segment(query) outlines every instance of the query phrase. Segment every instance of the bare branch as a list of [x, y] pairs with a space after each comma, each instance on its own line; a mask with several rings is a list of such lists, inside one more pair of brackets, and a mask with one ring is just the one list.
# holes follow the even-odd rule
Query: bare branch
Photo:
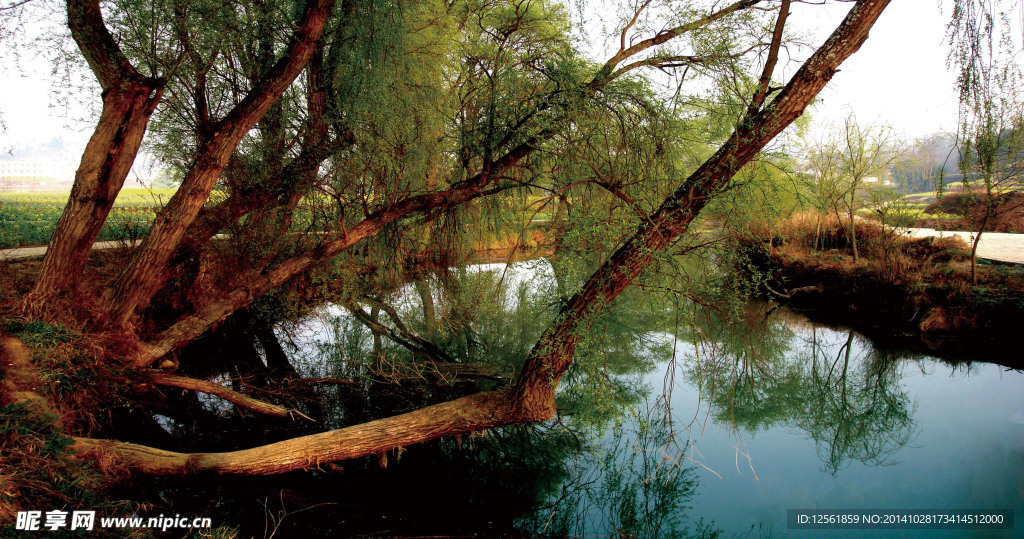
[[10, 10], [12, 10], [27, 4], [33, 0], [21, 0], [23, 1], [13, 3], [7, 6], [0, 7], [0, 12]]
[[784, 28], [789, 12], [790, 0], [782, 0], [782, 2], [774, 30], [767, 60], [761, 75], [757, 91], [754, 96], [749, 108], [751, 112], [759, 110], [767, 95], [772, 75], [778, 59], [779, 50], [781, 46]]
[[664, 43], [682, 34], [701, 28], [736, 12], [754, 6], [762, 0], [741, 0], [721, 10], [689, 23], [658, 32], [655, 36], [641, 41], [619, 52], [606, 62], [589, 86], [596, 88], [604, 85], [615, 78], [615, 70], [618, 65], [627, 59], [650, 48]]
[[290, 409], [253, 398], [213, 382], [174, 375], [158, 371], [152, 371], [149, 378], [156, 384], [190, 390], [214, 395], [241, 407], [257, 412], [280, 417], [288, 417], [292, 414]]

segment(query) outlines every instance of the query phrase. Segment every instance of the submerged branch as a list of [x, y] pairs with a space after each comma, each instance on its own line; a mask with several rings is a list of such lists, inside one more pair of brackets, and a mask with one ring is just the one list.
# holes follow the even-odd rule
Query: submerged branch
[[238, 406], [257, 412], [280, 417], [290, 417], [292, 410], [256, 399], [235, 391], [216, 383], [209, 381], [173, 375], [157, 371], [153, 371], [150, 375], [150, 379], [156, 384], [190, 390], [214, 395]]

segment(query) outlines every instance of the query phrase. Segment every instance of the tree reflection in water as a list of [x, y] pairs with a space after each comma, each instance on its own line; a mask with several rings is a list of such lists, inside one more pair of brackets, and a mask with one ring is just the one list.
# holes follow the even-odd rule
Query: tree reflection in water
[[571, 536], [613, 536], [634, 538], [716, 537], [720, 532], [712, 525], [690, 517], [691, 501], [697, 491], [698, 479], [693, 466], [687, 465], [686, 448], [677, 444], [673, 427], [662, 399], [641, 406], [630, 417], [606, 431], [602, 437], [591, 440], [586, 450], [573, 454], [566, 464], [568, 475], [554, 501], [521, 521], [523, 528], [536, 535]]
[[[801, 428], [814, 440], [825, 471], [834, 474], [855, 460], [870, 465], [887, 465], [914, 434], [913, 407], [900, 384], [900, 359], [876, 353], [853, 335], [818, 329], [779, 313], [767, 317], [764, 306], [720, 303], [718, 309], [700, 308], [701, 300], [668, 292], [653, 302], [650, 283], [645, 296], [623, 294], [580, 342], [575, 363], [558, 388], [559, 418], [549, 424], [500, 428], [479, 436], [443, 439], [321, 469], [275, 477], [222, 479], [206, 483], [169, 480], [156, 503], [240, 526], [244, 535], [260, 536], [270, 529], [362, 536], [486, 534], [492, 536], [533, 536], [616, 535], [624, 537], [716, 536], [719, 530], [688, 513], [697, 488], [690, 424], [673, 418], [698, 415], [694, 410], [673, 409], [671, 392], [676, 371], [710, 404], [711, 419], [741, 434], [783, 425]], [[209, 401], [189, 401], [194, 419], [223, 424], [214, 438], [195, 439], [186, 413], [169, 423], [181, 449], [239, 447], [294, 436], [295, 432], [337, 428], [418, 408], [478, 391], [506, 387], [557, 307], [547, 303], [556, 284], [540, 264], [524, 271], [485, 267], [455, 269], [385, 292], [351, 291], [305, 323], [258, 332], [257, 351], [269, 363], [274, 350], [277, 367], [249, 391], [269, 395], [293, 376], [322, 381], [300, 392], [292, 388], [282, 394], [302, 396], [287, 403], [317, 421], [311, 422], [257, 420]], [[666, 388], [660, 392], [644, 382], [657, 369], [666, 369]], [[242, 377], [246, 370], [234, 364], [224, 371]]]
[[714, 337], [696, 347], [688, 378], [710, 399], [714, 418], [720, 423], [753, 432], [781, 425], [797, 427], [814, 439], [824, 471], [834, 475], [854, 461], [874, 466], [894, 464], [894, 455], [912, 439], [915, 431], [914, 407], [901, 383], [901, 368], [909, 358], [880, 352], [850, 330], [843, 333], [823, 329], [781, 312], [765, 317], [764, 306], [752, 303], [742, 324], [707, 316], [703, 333]]
[[[627, 537], [676, 537], [711, 534], [711, 527], [687, 521], [686, 512], [696, 487], [695, 473], [683, 465], [685, 447], [675, 447], [664, 405], [644, 405], [648, 390], [641, 377], [655, 367], [660, 350], [648, 340], [653, 331], [664, 331], [668, 310], [625, 299], [579, 347], [577, 367], [564, 377], [558, 397], [561, 418], [551, 424], [507, 427], [472, 436], [443, 439], [337, 465], [267, 478], [163, 479], [160, 497], [150, 502], [237, 526], [243, 536], [310, 534], [364, 536], [483, 534], [489, 536], [615, 534]], [[508, 273], [499, 268], [454, 269], [389, 292], [355, 292], [301, 324], [279, 326], [275, 334], [260, 333], [259, 350], [269, 363], [269, 350], [283, 350], [288, 367], [276, 371], [322, 381], [288, 403], [317, 422], [257, 419], [216, 401], [191, 401], [193, 416], [221, 426], [202, 430], [223, 434], [197, 439], [187, 413], [168, 423], [181, 448], [239, 447], [291, 436], [298, 429], [330, 429], [391, 415], [474, 392], [503, 387], [518, 369], [554, 309], [536, 289], [549, 285], [542, 271]], [[288, 384], [288, 376], [266, 376], [259, 388], [246, 382], [246, 390], [267, 397]], [[244, 377], [245, 370], [232, 365], [216, 376]], [[240, 357], [236, 350], [216, 352], [226, 357]]]

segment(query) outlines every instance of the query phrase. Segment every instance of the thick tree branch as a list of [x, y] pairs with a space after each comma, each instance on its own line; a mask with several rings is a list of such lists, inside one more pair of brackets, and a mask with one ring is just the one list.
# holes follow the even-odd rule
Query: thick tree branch
[[187, 473], [197, 471], [252, 474], [277, 473], [365, 455], [377, 454], [402, 446], [446, 436], [518, 422], [545, 420], [555, 414], [555, 387], [571, 363], [576, 344], [598, 314], [637, 278], [653, 259], [654, 254], [670, 245], [681, 235], [714, 194], [720, 191], [740, 168], [749, 162], [770, 140], [801, 115], [846, 58], [858, 49], [889, 0], [859, 0], [825, 44], [807, 61], [769, 106], [745, 118], [728, 142], [685, 181], [615, 254], [600, 268], [568, 302], [534, 347], [513, 390], [477, 394], [390, 418], [241, 451], [222, 453], [182, 454], [108, 440], [78, 439], [72, 449], [140, 471], [155, 473]]
[[168, 277], [164, 274], [168, 262], [187, 229], [195, 219], [232, 154], [239, 143], [292, 83], [304, 68], [314, 53], [333, 4], [334, 0], [312, 0], [307, 3], [300, 23], [293, 35], [292, 41], [281, 58], [266, 74], [258, 85], [222, 120], [213, 126], [213, 133], [207, 142], [203, 143], [192, 166], [186, 174], [181, 185], [169, 202], [158, 215], [150, 231], [131, 259], [104, 295], [104, 303], [110, 312], [115, 325], [127, 328], [130, 319], [137, 309], [147, 306], [153, 295]]
[[405, 446], [446, 436], [483, 430], [504, 425], [541, 419], [529, 411], [510, 407], [508, 390], [473, 395], [427, 407], [408, 413], [332, 431], [305, 436], [244, 450], [220, 453], [178, 453], [119, 441], [77, 438], [71, 448], [85, 457], [128, 467], [134, 471], [157, 474], [184, 474], [202, 472], [225, 474], [271, 474], [315, 467], [335, 461], [378, 454]]
[[153, 371], [148, 375], [154, 384], [173, 387], [210, 394], [221, 398], [235, 405], [260, 413], [281, 417], [289, 417], [292, 411], [288, 408], [258, 400], [213, 382], [174, 375], [157, 371]]
[[105, 25], [98, 0], [67, 0], [68, 25], [73, 37], [104, 92], [127, 83], [142, 83], [145, 79], [135, 68], [121, 50], [116, 41]]
[[758, 84], [758, 88], [749, 107], [749, 112], [755, 112], [761, 107], [768, 93], [771, 78], [777, 63], [779, 51], [781, 46], [784, 29], [787, 18], [789, 14], [790, 0], [782, 0], [778, 17], [774, 28], [768, 56]]

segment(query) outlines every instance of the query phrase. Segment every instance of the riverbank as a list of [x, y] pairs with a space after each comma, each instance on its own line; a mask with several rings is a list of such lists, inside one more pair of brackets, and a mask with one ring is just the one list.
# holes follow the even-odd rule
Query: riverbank
[[828, 220], [815, 223], [803, 216], [773, 229], [761, 230], [739, 239], [749, 265], [739, 270], [742, 276], [757, 286], [764, 295], [824, 323], [850, 327], [887, 346], [905, 347], [951, 359], [990, 354], [994, 361], [1013, 368], [1024, 368], [1014, 337], [1024, 316], [1024, 271], [1021, 267], [980, 264], [977, 283], [971, 281], [969, 246], [958, 237], [907, 238], [868, 222], [857, 224], [859, 257], [856, 261], [844, 228]]

